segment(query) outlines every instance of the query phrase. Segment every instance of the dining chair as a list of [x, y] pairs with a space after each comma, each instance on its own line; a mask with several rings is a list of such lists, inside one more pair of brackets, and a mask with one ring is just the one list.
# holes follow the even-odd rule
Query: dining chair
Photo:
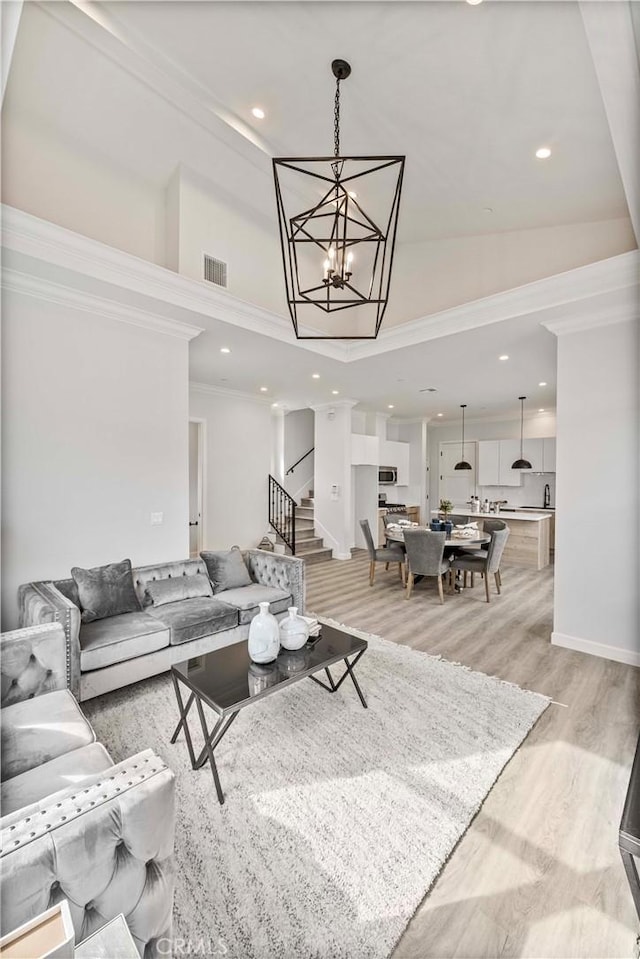
[[[506, 528], [506, 524], [504, 521], [496, 519], [487, 519], [483, 521], [483, 531], [492, 534], [497, 530], [501, 530]], [[479, 556], [486, 559], [488, 554], [489, 543], [485, 548], [466, 550], [461, 551], [461, 555], [470, 555]]]
[[359, 521], [365, 540], [370, 559], [369, 580], [370, 586], [374, 586], [375, 564], [378, 562], [384, 562], [387, 570], [390, 562], [397, 562], [399, 566], [399, 571], [403, 586], [405, 583], [405, 554], [404, 549], [401, 544], [389, 544], [382, 548], [376, 548], [373, 539], [368, 519]]
[[443, 556], [444, 552], [446, 533], [427, 530], [413, 529], [405, 529], [404, 537], [407, 561], [406, 599], [410, 599], [415, 576], [436, 577], [441, 605], [444, 603], [444, 597], [442, 576], [449, 571], [450, 565], [449, 560]]
[[385, 529], [390, 523], [398, 523], [399, 520], [407, 520], [407, 513], [401, 513], [387, 512], [382, 518]]
[[484, 574], [486, 601], [490, 603], [489, 580], [489, 574], [494, 574], [498, 595], [501, 591], [500, 563], [504, 548], [510, 532], [509, 527], [505, 524], [503, 529], [497, 529], [493, 531], [491, 540], [486, 551], [486, 556], [482, 556], [469, 553], [453, 559], [450, 566], [454, 570], [461, 570], [466, 574], [469, 570], [472, 575], [472, 586], [473, 584], [473, 573], [478, 572]]

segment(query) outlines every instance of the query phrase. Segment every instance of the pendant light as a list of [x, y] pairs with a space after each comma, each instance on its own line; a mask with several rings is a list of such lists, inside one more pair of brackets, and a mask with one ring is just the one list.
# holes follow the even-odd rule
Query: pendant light
[[530, 469], [532, 468], [531, 463], [527, 460], [523, 458], [523, 403], [527, 396], [521, 396], [519, 399], [521, 403], [521, 425], [520, 448], [520, 458], [514, 461], [511, 468], [519, 470]]
[[465, 460], [464, 453], [464, 426], [465, 412], [466, 404], [461, 404], [462, 414], [462, 457], [460, 461], [454, 465], [454, 470], [472, 470], [471, 464]]
[[330, 64], [336, 86], [333, 108], [334, 150], [333, 156], [283, 157], [272, 159], [287, 301], [296, 337], [300, 339], [375, 339], [379, 332], [388, 300], [405, 160], [404, 156], [352, 156], [342, 153], [340, 139], [340, 86], [351, 74], [350, 63], [337, 58]]

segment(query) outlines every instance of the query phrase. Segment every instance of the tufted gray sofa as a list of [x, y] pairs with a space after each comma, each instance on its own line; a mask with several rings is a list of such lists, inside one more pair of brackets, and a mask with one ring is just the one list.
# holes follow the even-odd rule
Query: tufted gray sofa
[[147, 959], [166, 954], [165, 944], [170, 939], [174, 880], [174, 776], [162, 760], [149, 749], [115, 765], [104, 747], [95, 741], [95, 734], [67, 687], [67, 643], [61, 624], [49, 624], [18, 630], [0, 635], [2, 695], [2, 818], [0, 822], [0, 933], [4, 935], [64, 898], [69, 904], [78, 943], [122, 911], [141, 955]]
[[270, 611], [279, 617], [292, 604], [304, 613], [304, 561], [295, 557], [255, 549], [242, 552], [252, 580], [249, 586], [217, 592], [213, 598], [188, 599], [155, 608], [151, 608], [144, 588], [153, 580], [208, 573], [202, 558], [133, 568], [134, 587], [142, 610], [86, 624], [82, 623], [76, 586], [73, 579], [29, 583], [19, 587], [20, 626], [61, 622], [67, 638], [67, 683], [78, 700], [83, 701], [167, 670], [175, 662], [183, 661], [247, 638], [250, 622], [262, 601], [270, 602]]

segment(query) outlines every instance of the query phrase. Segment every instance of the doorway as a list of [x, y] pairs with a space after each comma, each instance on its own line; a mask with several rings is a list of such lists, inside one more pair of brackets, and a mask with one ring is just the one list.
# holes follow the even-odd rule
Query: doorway
[[191, 558], [197, 558], [204, 547], [204, 500], [205, 478], [205, 441], [206, 421], [199, 419], [190, 419], [189, 425], [189, 553]]
[[476, 490], [476, 441], [465, 442], [465, 458], [473, 468], [469, 470], [455, 470], [455, 465], [461, 458], [461, 442], [444, 442], [439, 444], [439, 470], [438, 503], [443, 499], [449, 499], [454, 506], [466, 504]]

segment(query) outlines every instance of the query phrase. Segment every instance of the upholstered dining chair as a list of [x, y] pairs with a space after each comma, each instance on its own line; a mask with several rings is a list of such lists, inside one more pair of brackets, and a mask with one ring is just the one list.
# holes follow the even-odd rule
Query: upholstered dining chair
[[487, 550], [481, 552], [486, 552], [486, 556], [467, 554], [461, 554], [458, 558], [454, 558], [451, 563], [451, 569], [456, 570], [462, 570], [465, 574], [471, 571], [473, 584], [473, 574], [477, 572], [484, 574], [486, 601], [490, 603], [489, 574], [494, 574], [497, 591], [500, 595], [501, 587], [500, 564], [503, 551], [510, 532], [509, 527], [505, 524], [503, 529], [492, 530], [492, 537]]
[[398, 523], [399, 520], [407, 520], [407, 513], [400, 513], [388, 512], [382, 516], [383, 522], [385, 528], [391, 523]]
[[[496, 530], [502, 530], [506, 528], [506, 524], [504, 521], [496, 519], [487, 519], [483, 521], [483, 531], [492, 535]], [[470, 555], [477, 556], [487, 559], [489, 544], [487, 544], [485, 548], [464, 550], [460, 551], [462, 555]]]
[[390, 544], [382, 548], [376, 548], [373, 539], [370, 527], [368, 520], [359, 520], [365, 540], [370, 559], [369, 580], [370, 586], [373, 586], [375, 573], [375, 566], [377, 562], [384, 562], [387, 570], [390, 562], [398, 563], [400, 576], [404, 587], [405, 579], [405, 551], [401, 544]]
[[444, 598], [442, 576], [449, 571], [450, 566], [449, 559], [444, 557], [444, 550], [446, 533], [420, 529], [406, 529], [404, 535], [407, 563], [406, 599], [410, 598], [416, 575], [436, 577], [441, 605], [444, 603]]

